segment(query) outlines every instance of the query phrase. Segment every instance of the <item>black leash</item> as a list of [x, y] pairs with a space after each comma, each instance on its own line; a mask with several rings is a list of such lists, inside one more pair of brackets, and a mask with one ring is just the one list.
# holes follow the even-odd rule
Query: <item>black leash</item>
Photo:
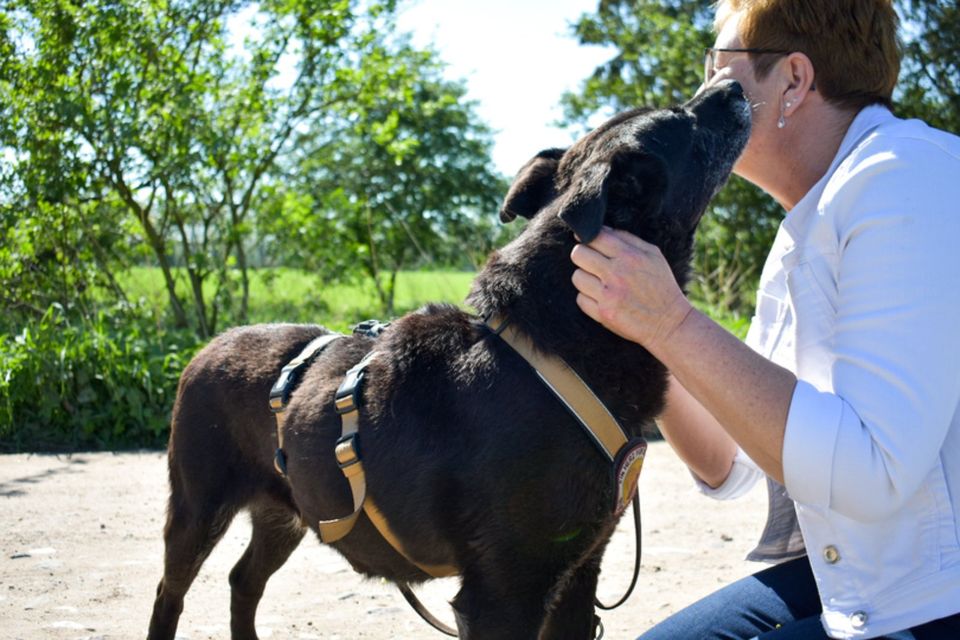
[[448, 636], [458, 638], [458, 631], [445, 624], [435, 617], [422, 603], [416, 596], [407, 583], [396, 583], [398, 588], [412, 608], [420, 615], [422, 619], [435, 629]]
[[636, 492], [632, 500], [632, 507], [634, 519], [635, 531], [635, 560], [632, 579], [630, 584], [624, 596], [613, 605], [605, 605], [597, 598], [595, 598], [595, 604], [599, 609], [607, 611], [615, 609], [622, 605], [632, 594], [637, 583], [640, 568], [642, 540], [639, 496], [639, 492]]
[[[630, 584], [624, 596], [612, 605], [604, 605], [599, 599], [595, 597], [595, 606], [604, 611], [609, 611], [617, 608], [626, 602], [632, 594], [637, 583], [640, 568], [642, 540], [639, 495], [635, 494], [632, 500], [632, 506], [635, 529], [635, 558], [633, 574]], [[417, 597], [407, 583], [396, 583], [398, 588], [406, 600], [418, 615], [432, 627], [443, 634], [455, 638], [459, 637], [458, 632], [435, 617]], [[601, 620], [595, 616], [595, 640], [601, 640], [604, 636], [604, 630]]]

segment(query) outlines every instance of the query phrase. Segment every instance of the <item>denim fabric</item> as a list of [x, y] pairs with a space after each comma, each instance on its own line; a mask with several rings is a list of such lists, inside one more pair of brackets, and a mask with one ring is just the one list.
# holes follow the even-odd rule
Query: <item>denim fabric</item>
[[[803, 557], [768, 568], [725, 587], [675, 614], [640, 636], [638, 640], [829, 640], [820, 623], [821, 608], [815, 582], [807, 559]], [[960, 614], [909, 630], [885, 636], [883, 640], [960, 640]]]

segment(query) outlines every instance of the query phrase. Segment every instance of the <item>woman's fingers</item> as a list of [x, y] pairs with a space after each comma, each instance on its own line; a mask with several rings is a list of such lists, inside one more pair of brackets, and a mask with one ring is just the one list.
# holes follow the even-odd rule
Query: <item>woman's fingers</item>
[[599, 235], [589, 244], [579, 244], [572, 251], [571, 258], [577, 269], [573, 272], [572, 281], [578, 291], [577, 304], [585, 314], [617, 334], [649, 347], [669, 338], [673, 330], [686, 316], [692, 308], [677, 285], [675, 278], [658, 247], [627, 232], [604, 227]]
[[582, 311], [590, 318], [598, 322], [600, 321], [599, 310], [599, 305], [596, 300], [582, 293], [579, 293], [576, 299], [577, 304]]
[[646, 253], [652, 250], [657, 250], [656, 246], [634, 235], [627, 231], [619, 229], [609, 229], [610, 233], [624, 245], [638, 249]]
[[603, 283], [597, 276], [582, 269], [577, 269], [574, 273], [572, 279], [574, 285], [580, 293], [585, 295], [595, 301], [599, 299], [603, 290]]
[[609, 258], [589, 245], [579, 244], [574, 247], [571, 253], [571, 260], [576, 266], [585, 271], [598, 276], [602, 276], [606, 271], [608, 266]]

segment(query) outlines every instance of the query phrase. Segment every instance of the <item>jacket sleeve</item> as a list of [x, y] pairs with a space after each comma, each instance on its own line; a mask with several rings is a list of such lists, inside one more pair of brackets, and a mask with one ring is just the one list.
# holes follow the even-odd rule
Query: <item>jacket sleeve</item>
[[743, 450], [738, 448], [729, 474], [722, 484], [715, 488], [707, 484], [691, 471], [692, 476], [699, 491], [705, 495], [718, 500], [726, 500], [738, 498], [746, 494], [756, 483], [760, 479], [766, 477], [763, 472], [746, 454]]
[[897, 151], [862, 155], [843, 176], [835, 175], [821, 203], [835, 211], [838, 244], [837, 301], [832, 348], [832, 392], [824, 392], [801, 380], [794, 391], [786, 425], [783, 453], [785, 485], [794, 500], [862, 521], [876, 521], [890, 516], [910, 498], [937, 463], [940, 449], [960, 403], [960, 161], [956, 146], [950, 149], [925, 141], [909, 140]]

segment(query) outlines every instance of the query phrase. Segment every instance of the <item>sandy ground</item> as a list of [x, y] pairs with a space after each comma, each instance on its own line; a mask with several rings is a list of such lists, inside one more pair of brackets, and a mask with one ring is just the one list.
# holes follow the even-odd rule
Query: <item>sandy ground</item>
[[[70, 456], [0, 455], [0, 639], [125, 639], [145, 637], [155, 586], [160, 577], [163, 550], [161, 536], [167, 490], [165, 456], [159, 452], [77, 454]], [[607, 638], [632, 638], [657, 621], [723, 584], [760, 568], [743, 560], [760, 530], [767, 500], [761, 486], [736, 503], [719, 503], [697, 494], [687, 473], [665, 443], [651, 443], [640, 482], [644, 541], [640, 581], [632, 598], [617, 611], [602, 613]], [[445, 637], [426, 626], [388, 582], [361, 580], [337, 554], [309, 535], [282, 569], [271, 579], [258, 613], [258, 631], [262, 639], [437, 639]], [[195, 640], [229, 637], [229, 569], [242, 553], [249, 533], [249, 523], [239, 516], [204, 566], [186, 600], [177, 638]], [[599, 595], [608, 602], [618, 599], [628, 583], [633, 561], [632, 517], [623, 519], [605, 559]], [[444, 579], [422, 587], [420, 595], [437, 616], [453, 624], [447, 603], [457, 591], [456, 579]]]

